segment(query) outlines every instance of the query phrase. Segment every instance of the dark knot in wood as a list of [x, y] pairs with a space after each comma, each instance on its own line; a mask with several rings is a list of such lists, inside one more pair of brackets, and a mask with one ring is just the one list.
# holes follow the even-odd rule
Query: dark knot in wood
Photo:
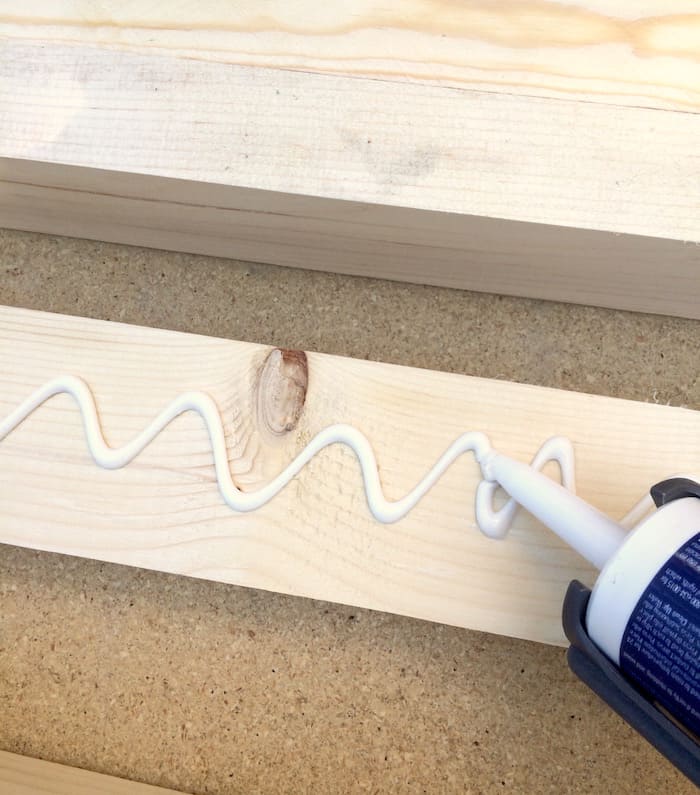
[[257, 386], [257, 406], [259, 419], [263, 426], [275, 435], [282, 435], [295, 429], [303, 411], [308, 387], [308, 360], [305, 351], [276, 348], [269, 353], [262, 366]]

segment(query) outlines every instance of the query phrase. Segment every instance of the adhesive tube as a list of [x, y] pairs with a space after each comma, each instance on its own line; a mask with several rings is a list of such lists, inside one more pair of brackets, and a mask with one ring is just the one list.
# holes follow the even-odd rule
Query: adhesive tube
[[547, 477], [525, 465], [496, 453], [491, 453], [481, 462], [485, 477], [499, 483], [513, 498], [602, 571], [595, 584], [586, 610], [586, 629], [591, 640], [640, 689], [663, 707], [693, 734], [700, 736], [700, 485], [685, 479], [667, 480], [669, 493], [675, 490], [678, 497], [669, 500], [626, 535], [623, 528]]
[[700, 498], [686, 497], [664, 505], [637, 527], [603, 569], [593, 589], [586, 613], [588, 635], [607, 657], [621, 669], [625, 676], [665, 708], [690, 732], [700, 736]]

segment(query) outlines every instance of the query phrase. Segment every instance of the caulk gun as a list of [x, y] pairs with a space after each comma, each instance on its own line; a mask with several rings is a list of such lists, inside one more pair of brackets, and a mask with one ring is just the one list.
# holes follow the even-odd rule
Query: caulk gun
[[657, 509], [629, 532], [556, 482], [532, 468], [492, 451], [480, 462], [487, 481], [500, 484], [509, 495], [601, 571], [592, 591], [576, 580], [570, 583], [563, 606], [563, 627], [569, 640], [568, 661], [572, 671], [698, 786], [700, 780], [700, 484], [685, 478], [673, 478], [654, 485], [649, 492]]

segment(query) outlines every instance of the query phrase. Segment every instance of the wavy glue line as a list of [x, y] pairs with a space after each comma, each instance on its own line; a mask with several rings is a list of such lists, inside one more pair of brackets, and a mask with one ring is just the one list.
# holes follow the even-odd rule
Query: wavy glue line
[[[50, 381], [35, 391], [0, 423], [0, 442], [51, 397], [64, 393], [70, 395], [75, 401], [81, 413], [87, 446], [96, 463], [107, 470], [125, 467], [137, 456], [178, 416], [191, 410], [199, 414], [207, 428], [212, 448], [216, 476], [220, 492], [227, 505], [236, 512], [246, 512], [258, 509], [277, 495], [319, 451], [332, 444], [341, 443], [351, 448], [357, 457], [362, 474], [368, 507], [375, 519], [383, 523], [393, 523], [405, 516], [419, 502], [457, 458], [470, 451], [483, 468], [493, 449], [487, 436], [480, 432], [469, 432], [461, 435], [452, 443], [415, 487], [399, 500], [388, 500], [383, 493], [374, 451], [367, 437], [354, 427], [346, 424], [334, 424], [319, 432], [288, 466], [268, 484], [253, 492], [243, 492], [234, 484], [229, 467], [224, 431], [220, 413], [213, 399], [203, 391], [184, 392], [162, 410], [142, 432], [122, 447], [113, 448], [108, 445], [102, 432], [94, 397], [88, 385], [77, 376], [65, 375]], [[518, 505], [510, 498], [500, 510], [493, 509], [493, 498], [499, 484], [484, 478], [479, 484], [476, 493], [476, 517], [479, 528], [490, 538], [504, 537], [512, 523]], [[567, 439], [556, 437], [545, 442], [530, 465], [539, 471], [550, 460], [558, 463], [564, 486], [574, 492], [574, 462], [572, 445]]]

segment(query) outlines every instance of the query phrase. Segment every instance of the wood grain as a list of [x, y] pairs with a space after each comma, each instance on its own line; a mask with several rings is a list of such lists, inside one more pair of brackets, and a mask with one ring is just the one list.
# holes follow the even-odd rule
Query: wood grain
[[0, 791], [5, 795], [173, 795], [175, 791], [53, 763], [6, 752], [0, 750]]
[[[472, 504], [479, 470], [472, 460], [461, 459], [408, 517], [391, 526], [374, 523], [367, 509], [357, 463], [350, 451], [337, 446], [323, 452], [280, 495], [257, 513], [234, 515], [223, 503], [216, 487], [207, 435], [197, 416], [183, 415], [127, 469], [106, 472], [95, 466], [86, 451], [78, 411], [65, 395], [51, 401], [0, 445], [0, 541], [366, 607], [552, 643], [563, 643], [559, 612], [564, 591], [572, 576], [591, 583], [595, 572], [523, 512], [506, 542], [489, 541], [475, 529]], [[166, 403], [184, 389], [204, 389], [217, 401], [225, 421], [231, 468], [238, 485], [249, 490], [268, 480], [320, 429], [338, 420], [358, 426], [374, 444], [384, 488], [393, 499], [404, 494], [458, 434], [471, 428], [487, 431], [498, 449], [525, 461], [552, 434], [565, 434], [575, 441], [580, 495], [618, 518], [658, 479], [696, 466], [700, 418], [691, 411], [308, 353], [308, 390], [294, 429], [279, 435], [260, 422], [257, 393], [260, 372], [271, 349], [256, 345], [2, 307], [0, 311], [0, 414], [5, 415], [30, 391], [57, 373], [81, 374], [95, 391], [105, 435], [113, 446], [129, 440]]]
[[192, 59], [406, 81], [418, 81], [507, 93], [565, 97], [619, 104], [697, 111], [700, 106], [700, 14], [693, 0], [648, 0], [644, 2], [581, 0], [575, 3], [519, 0], [495, 3], [488, 0], [395, 0], [321, 4], [309, 0], [223, 3], [167, 2], [107, 2], [30, 0], [21, 4], [0, 0], [0, 35], [157, 52]]
[[[695, 317], [700, 313], [700, 217], [698, 207], [700, 115], [404, 84], [256, 68], [56, 44], [39, 45], [8, 39], [0, 45], [0, 225], [283, 264]], [[162, 183], [158, 178], [180, 180], [187, 184]]]

